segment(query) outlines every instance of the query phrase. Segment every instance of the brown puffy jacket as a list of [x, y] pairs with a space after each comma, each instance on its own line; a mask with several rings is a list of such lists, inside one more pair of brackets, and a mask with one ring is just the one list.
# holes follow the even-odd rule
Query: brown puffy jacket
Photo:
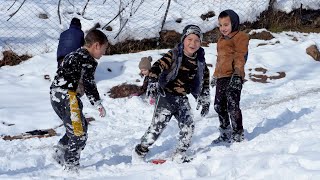
[[217, 60], [214, 75], [214, 77], [219, 78], [217, 79], [224, 77], [230, 77], [233, 75], [231, 74], [240, 75], [244, 80], [245, 75], [244, 66], [246, 61], [245, 57], [247, 56], [248, 51], [249, 37], [246, 33], [239, 31], [235, 31], [230, 34], [230, 36], [226, 37], [220, 37], [217, 44]]

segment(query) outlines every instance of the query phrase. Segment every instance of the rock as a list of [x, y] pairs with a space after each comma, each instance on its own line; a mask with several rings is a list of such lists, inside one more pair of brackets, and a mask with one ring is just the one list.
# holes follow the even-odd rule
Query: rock
[[320, 53], [316, 45], [313, 45], [311, 46], [306, 49], [306, 53], [312, 57], [315, 61], [320, 61]]

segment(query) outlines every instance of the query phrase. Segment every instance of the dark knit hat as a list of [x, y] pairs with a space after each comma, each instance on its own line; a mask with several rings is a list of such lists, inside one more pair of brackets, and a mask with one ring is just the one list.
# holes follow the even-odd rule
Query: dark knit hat
[[76, 18], [73, 18], [71, 21], [71, 25], [75, 25], [76, 26], [81, 27], [81, 24], [80, 19]]
[[150, 56], [146, 57], [142, 57], [140, 62], [139, 63], [139, 67], [140, 71], [142, 69], [150, 70], [151, 68], [152, 57]]
[[181, 40], [182, 43], [186, 37], [191, 34], [193, 34], [197, 35], [200, 39], [201, 43], [202, 42], [203, 36], [201, 29], [198, 26], [194, 25], [187, 25], [183, 30]]

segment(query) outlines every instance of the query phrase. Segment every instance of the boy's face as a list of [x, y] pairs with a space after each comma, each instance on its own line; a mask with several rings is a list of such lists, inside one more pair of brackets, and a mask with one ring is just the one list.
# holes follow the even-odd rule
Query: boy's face
[[107, 44], [102, 44], [102, 45], [97, 42], [93, 44], [92, 47], [92, 54], [91, 54], [95, 59], [99, 59], [103, 56], [101, 55], [104, 55], [107, 47]]
[[229, 16], [221, 18], [218, 19], [219, 23], [219, 29], [221, 33], [225, 36], [227, 36], [231, 33], [232, 29], [232, 25], [231, 20]]
[[193, 56], [194, 53], [200, 48], [201, 44], [200, 38], [197, 35], [193, 34], [189, 34], [184, 40], [183, 42], [184, 46], [184, 53], [189, 56]]
[[145, 69], [140, 69], [141, 74], [144, 74], [142, 75], [147, 76], [149, 74], [149, 70]]

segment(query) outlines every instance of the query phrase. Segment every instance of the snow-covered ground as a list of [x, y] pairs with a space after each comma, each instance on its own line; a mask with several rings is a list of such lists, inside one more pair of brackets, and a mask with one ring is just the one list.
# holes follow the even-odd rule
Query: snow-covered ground
[[[139, 84], [135, 79], [141, 79], [138, 74], [138, 63], [141, 57], [149, 55], [158, 60], [166, 50], [156, 50], [130, 54], [107, 56], [102, 57], [96, 72], [97, 86], [107, 111], [106, 118], [100, 118], [97, 111], [91, 106], [86, 97], [82, 98], [87, 116], [92, 116], [97, 119], [89, 126], [87, 146], [82, 152], [80, 176], [67, 174], [51, 160], [52, 146], [56, 144], [65, 130], [62, 126], [56, 129], [59, 135], [49, 138], [7, 141], [0, 140], [0, 179], [108, 179], [129, 180], [140, 179], [247, 179], [295, 179], [299, 180], [320, 179], [320, 123], [319, 119], [320, 115], [320, 63], [313, 60], [306, 52], [306, 48], [313, 44], [320, 46], [320, 34], [307, 34], [292, 32], [284, 32], [279, 34], [274, 34], [275, 38], [269, 41], [257, 40], [250, 40], [248, 61], [245, 67], [248, 81], [244, 85], [241, 102], [243, 114], [246, 142], [232, 144], [230, 147], [222, 146], [211, 147], [210, 142], [218, 136], [218, 118], [211, 104], [209, 115], [204, 118], [200, 117], [200, 112], [195, 110], [196, 104], [193, 97], [189, 97], [193, 110], [196, 127], [189, 154], [195, 158], [191, 163], [183, 164], [177, 164], [170, 161], [162, 165], [144, 164], [131, 164], [131, 152], [151, 121], [153, 108], [147, 101], [137, 97], [117, 99], [109, 98], [107, 92], [110, 88], [123, 82]], [[61, 122], [51, 107], [49, 99], [49, 92], [50, 80], [45, 80], [43, 75], [49, 75], [52, 80], [56, 69], [56, 57], [54, 52], [36, 56], [29, 60], [13, 67], [5, 66], [0, 68], [0, 115], [1, 119], [0, 128], [0, 135], [16, 135], [23, 132], [38, 129], [52, 128], [61, 124]], [[158, 158], [169, 158], [174, 150], [177, 142], [178, 129], [176, 120], [172, 119], [168, 126], [159, 139], [150, 150], [147, 159]], [[267, 69], [266, 75], [273, 76], [280, 72], [285, 72], [287, 77], [263, 84], [249, 80], [249, 73], [256, 74], [263, 74], [254, 70], [259, 67]], [[209, 48], [205, 47], [207, 63], [215, 64], [216, 58], [216, 44], [210, 44]], [[214, 99], [215, 90], [211, 89], [211, 99]], [[3, 122], [16, 124], [12, 126], [3, 125]], [[261, 43], [269, 44], [264, 46], [256, 46]], [[298, 41], [292, 41], [293, 37], [297, 37]], [[210, 68], [211, 75], [214, 68]], [[113, 71], [109, 73], [108, 68]]]

